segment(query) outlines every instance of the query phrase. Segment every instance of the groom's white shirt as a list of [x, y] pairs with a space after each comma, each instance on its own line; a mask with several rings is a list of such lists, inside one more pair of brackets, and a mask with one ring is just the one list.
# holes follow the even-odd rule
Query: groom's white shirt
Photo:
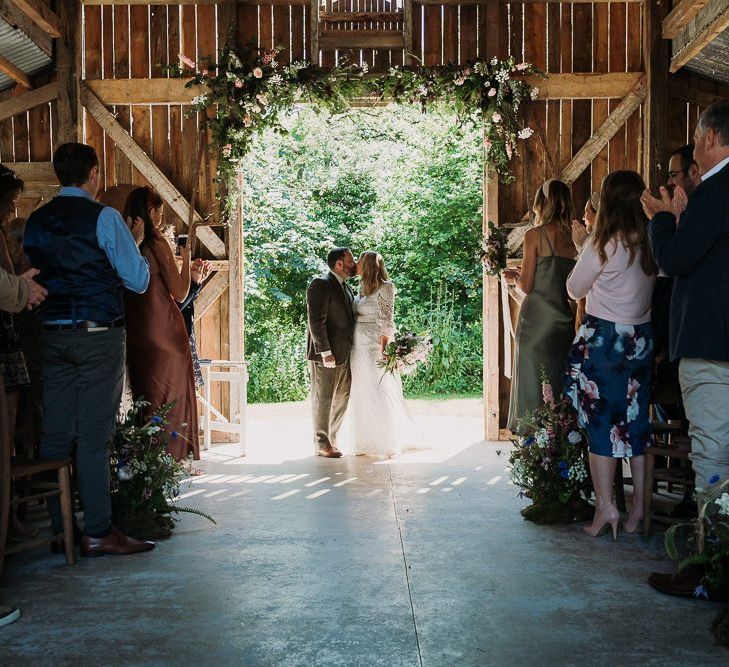
[[[337, 274], [333, 271], [330, 270], [329, 273], [331, 273], [336, 279], [340, 285], [340, 286], [344, 284], [344, 279]], [[329, 356], [333, 355], [332, 354], [331, 350], [327, 350], [320, 353], [322, 357], [323, 358]]]

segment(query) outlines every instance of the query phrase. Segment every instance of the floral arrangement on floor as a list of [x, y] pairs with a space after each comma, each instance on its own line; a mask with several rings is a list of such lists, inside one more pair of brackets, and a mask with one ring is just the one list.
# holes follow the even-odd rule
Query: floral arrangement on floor
[[507, 265], [508, 241], [508, 231], [506, 228], [496, 227], [491, 220], [488, 223], [488, 234], [483, 237], [481, 245], [480, 260], [487, 275], [496, 276], [498, 277]]
[[111, 493], [113, 522], [124, 532], [138, 539], [157, 539], [169, 537], [175, 525], [174, 513], [188, 512], [200, 515], [215, 523], [211, 517], [197, 509], [177, 506], [172, 501], [179, 493], [180, 483], [188, 474], [183, 464], [166, 452], [167, 439], [163, 427], [168, 423], [166, 417], [173, 405], [169, 404], [159, 408], [153, 416], [145, 420], [141, 414], [149, 403], [139, 399], [118, 421], [113, 440], [111, 456]]
[[206, 91], [192, 100], [194, 110], [204, 113], [221, 156], [219, 178], [233, 191], [236, 173], [249, 150], [254, 135], [268, 129], [285, 133], [280, 116], [299, 101], [310, 102], [333, 113], [340, 113], [349, 109], [352, 101], [370, 99], [374, 104], [384, 99], [403, 104], [417, 104], [425, 111], [437, 105], [451, 107], [461, 122], [483, 125], [486, 160], [504, 182], [511, 182], [510, 161], [517, 153], [518, 142], [532, 137], [533, 129], [520, 126], [517, 114], [522, 104], [537, 97], [539, 91], [523, 78], [539, 72], [529, 63], [517, 63], [512, 56], [507, 59], [478, 60], [457, 66], [431, 67], [393, 67], [386, 73], [369, 76], [367, 65], [344, 64], [328, 69], [301, 60], [284, 66], [278, 60], [282, 47], [267, 50], [229, 45], [221, 52], [218, 63], [197, 63], [180, 53], [180, 66], [167, 69], [174, 75], [192, 77], [187, 86], [205, 86]]
[[[699, 509], [698, 517], [691, 522], [671, 526], [665, 533], [665, 544], [668, 555], [679, 563], [679, 570], [694, 567], [700, 568], [704, 573], [700, 584], [694, 592], [694, 596], [708, 599], [725, 598], [729, 593], [729, 491], [729, 480], [721, 484], [712, 497], [706, 500]], [[712, 626], [717, 643], [729, 648], [729, 606], [719, 613]]]
[[384, 358], [377, 363], [383, 369], [385, 373], [409, 375], [415, 372], [419, 364], [426, 363], [433, 348], [432, 338], [427, 334], [416, 334], [411, 332], [396, 333], [393, 341], [389, 342], [384, 351]]
[[586, 440], [578, 425], [572, 405], [563, 397], [555, 398], [550, 383], [542, 380], [543, 405], [518, 422], [524, 435], [514, 442], [515, 446], [509, 457], [509, 475], [512, 482], [521, 488], [520, 495], [531, 499], [534, 503], [521, 511], [524, 518], [540, 523], [559, 523], [585, 519], [592, 515], [592, 507], [588, 501], [592, 491], [589, 470], [588, 450]]

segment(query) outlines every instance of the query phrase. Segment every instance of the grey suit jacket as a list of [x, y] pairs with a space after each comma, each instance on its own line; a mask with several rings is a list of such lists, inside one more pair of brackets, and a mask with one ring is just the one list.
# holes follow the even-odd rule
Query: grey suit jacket
[[307, 360], [322, 362], [321, 353], [330, 349], [335, 358], [337, 365], [342, 365], [349, 360], [352, 345], [354, 328], [354, 312], [342, 286], [331, 272], [312, 280], [307, 290], [307, 310], [308, 316], [307, 339]]

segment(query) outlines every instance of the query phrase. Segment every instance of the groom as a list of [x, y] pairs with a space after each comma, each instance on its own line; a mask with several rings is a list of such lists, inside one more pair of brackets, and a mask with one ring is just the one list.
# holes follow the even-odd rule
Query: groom
[[330, 458], [338, 458], [343, 456], [336, 446], [336, 437], [346, 410], [350, 394], [351, 376], [349, 361], [354, 329], [353, 293], [346, 283], [347, 279], [355, 275], [356, 266], [351, 250], [347, 248], [335, 248], [329, 252], [327, 259], [328, 272], [312, 281], [307, 290], [308, 329], [307, 334], [307, 350], [311, 379], [311, 398], [315, 445], [318, 455]]

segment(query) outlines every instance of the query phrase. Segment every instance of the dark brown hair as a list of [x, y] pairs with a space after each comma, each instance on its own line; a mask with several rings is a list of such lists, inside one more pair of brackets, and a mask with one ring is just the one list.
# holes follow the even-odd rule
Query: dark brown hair
[[13, 171], [0, 164], [0, 223], [4, 223], [14, 212], [14, 201], [19, 194], [24, 188], [24, 182]]
[[123, 216], [125, 220], [131, 219], [132, 223], [139, 217], [144, 223], [144, 239], [141, 244], [144, 245], [153, 237], [154, 226], [150, 214], [150, 210], [159, 208], [163, 205], [163, 201], [159, 194], [151, 188], [147, 187], [137, 187], [129, 194], [124, 207]]
[[639, 249], [641, 267], [646, 275], [654, 275], [657, 269], [649, 243], [648, 232], [648, 220], [641, 205], [640, 198], [646, 187], [640, 175], [633, 171], [622, 170], [610, 173], [603, 180], [600, 195], [600, 204], [592, 234], [592, 241], [599, 254], [600, 259], [603, 264], [607, 261], [606, 245], [613, 240], [622, 243], [630, 252], [629, 265], [632, 265]]

